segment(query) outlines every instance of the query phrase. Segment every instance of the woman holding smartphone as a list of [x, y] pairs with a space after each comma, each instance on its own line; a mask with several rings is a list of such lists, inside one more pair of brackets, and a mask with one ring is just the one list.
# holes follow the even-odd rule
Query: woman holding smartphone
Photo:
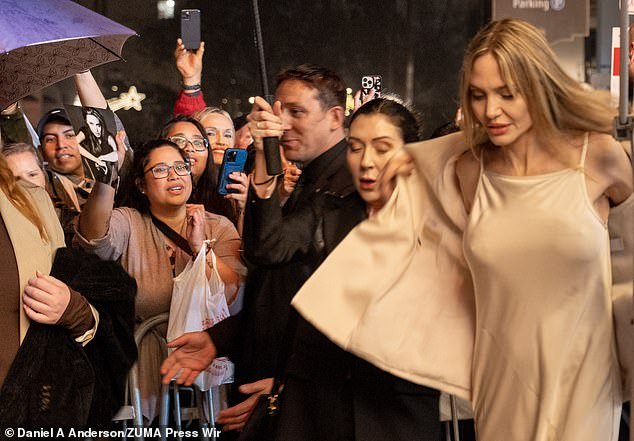
[[191, 166], [191, 174], [194, 186], [192, 192], [190, 202], [204, 205], [207, 211], [213, 212], [225, 216], [235, 225], [240, 233], [242, 227], [242, 215], [246, 198], [246, 184], [233, 184], [229, 187], [239, 191], [236, 193], [231, 193], [226, 196], [221, 196], [218, 192], [218, 175], [220, 166], [214, 161], [215, 157], [205, 129], [197, 119], [189, 116], [180, 115], [173, 118], [165, 124], [158, 137], [174, 142], [186, 154]]

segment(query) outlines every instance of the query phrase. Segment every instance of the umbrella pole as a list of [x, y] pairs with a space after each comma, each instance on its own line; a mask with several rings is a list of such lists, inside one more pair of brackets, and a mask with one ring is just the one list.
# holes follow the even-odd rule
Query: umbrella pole
[[[274, 97], [270, 94], [264, 52], [258, 3], [258, 0], [252, 0], [252, 8], [255, 25], [255, 41], [258, 58], [261, 83], [264, 97], [272, 106], [274, 102]], [[275, 137], [267, 137], [263, 139], [264, 145], [264, 150], [266, 161], [267, 174], [274, 176], [282, 174], [281, 160], [279, 148], [279, 139]]]

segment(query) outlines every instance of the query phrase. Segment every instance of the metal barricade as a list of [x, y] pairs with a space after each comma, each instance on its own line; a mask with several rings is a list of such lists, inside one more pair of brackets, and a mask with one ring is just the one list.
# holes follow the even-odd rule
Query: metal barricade
[[[201, 427], [209, 430], [201, 431], [201, 439], [205, 441], [216, 441], [219, 433], [215, 426], [214, 410], [213, 405], [214, 396], [212, 390], [202, 392], [195, 387], [187, 388], [193, 391], [196, 407], [181, 408], [179, 391], [182, 387], [173, 382], [168, 385], [163, 384], [161, 388], [161, 397], [159, 415], [159, 425], [162, 440], [167, 440], [165, 428], [169, 425], [170, 395], [170, 386], [173, 392], [174, 423], [176, 432], [180, 432], [182, 428], [182, 419], [184, 415], [188, 420], [198, 419]], [[126, 421], [133, 421], [133, 426], [140, 429], [144, 427], [141, 403], [141, 397], [139, 385], [139, 376], [138, 361], [132, 367], [129, 373], [125, 397], [127, 404], [120, 409], [112, 421], [122, 421], [124, 432], [127, 427]], [[134, 335], [136, 345], [140, 348], [140, 343], [146, 335], [156, 327], [168, 322], [168, 313], [163, 313], [143, 321], [136, 329]], [[134, 430], [135, 440], [144, 441], [143, 430]], [[210, 432], [211, 437], [205, 435]], [[176, 436], [179, 441], [182, 437]]]

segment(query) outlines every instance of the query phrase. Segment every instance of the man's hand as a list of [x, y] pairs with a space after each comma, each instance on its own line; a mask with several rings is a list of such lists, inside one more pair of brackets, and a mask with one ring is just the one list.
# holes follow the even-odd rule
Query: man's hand
[[284, 171], [284, 175], [282, 184], [279, 188], [280, 200], [285, 202], [290, 196], [293, 192], [300, 178], [302, 170], [297, 167], [297, 165], [291, 162], [287, 162]]
[[176, 61], [176, 66], [182, 78], [183, 84], [188, 86], [200, 84], [202, 76], [202, 71], [203, 65], [202, 60], [204, 52], [204, 42], [201, 41], [199, 49], [195, 51], [186, 50], [183, 41], [179, 38], [174, 52], [174, 56]]
[[39, 323], [48, 324], [56, 324], [62, 316], [70, 301], [70, 290], [66, 284], [51, 276], [43, 274], [38, 271], [35, 278], [29, 279], [23, 295], [23, 305], [27, 316], [32, 320]]
[[216, 356], [216, 349], [208, 333], [204, 331], [200, 331], [185, 334], [168, 343], [168, 348], [177, 348], [174, 352], [165, 359], [161, 366], [162, 382], [167, 385], [173, 377], [177, 376], [176, 383], [188, 386], [194, 382], [199, 373], [207, 368], [212, 362]]
[[238, 388], [241, 393], [250, 395], [246, 400], [232, 407], [222, 410], [218, 416], [217, 422], [223, 425], [223, 431], [237, 430], [239, 431], [243, 429], [260, 395], [266, 394], [270, 393], [273, 386], [273, 378], [267, 378], [251, 383], [242, 385]]
[[249, 124], [249, 129], [252, 134], [256, 151], [263, 151], [263, 138], [268, 137], [281, 137], [283, 134], [283, 127], [281, 102], [276, 101], [272, 107], [266, 100], [261, 97], [256, 97], [251, 112], [247, 117]]

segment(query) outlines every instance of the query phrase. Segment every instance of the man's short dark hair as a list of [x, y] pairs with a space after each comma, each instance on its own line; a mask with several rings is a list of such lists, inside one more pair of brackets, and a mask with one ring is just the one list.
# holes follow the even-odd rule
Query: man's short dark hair
[[278, 88], [282, 82], [289, 80], [295, 80], [302, 81], [318, 91], [317, 97], [325, 110], [337, 106], [339, 106], [345, 109], [346, 101], [346, 89], [345, 84], [341, 78], [332, 70], [312, 64], [301, 64], [301, 65], [283, 70], [276, 76], [276, 84]]

